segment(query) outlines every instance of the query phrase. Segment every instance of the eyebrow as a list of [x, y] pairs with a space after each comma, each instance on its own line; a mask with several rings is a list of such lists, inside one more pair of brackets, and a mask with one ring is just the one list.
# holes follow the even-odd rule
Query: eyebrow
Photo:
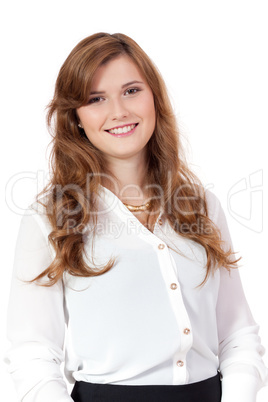
[[[123, 84], [121, 88], [124, 89], [124, 88], [134, 84], [144, 84], [144, 82], [139, 81], [135, 80], [133, 81], [131, 81], [127, 83]], [[92, 95], [96, 95], [105, 94], [105, 91], [93, 91], [89, 94]]]

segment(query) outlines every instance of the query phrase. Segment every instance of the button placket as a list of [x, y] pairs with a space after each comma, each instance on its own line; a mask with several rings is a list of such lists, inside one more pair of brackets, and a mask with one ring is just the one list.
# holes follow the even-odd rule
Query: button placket
[[178, 351], [173, 357], [173, 385], [182, 385], [186, 383], [187, 379], [187, 370], [186, 353], [183, 352], [185, 351]]
[[173, 356], [173, 384], [176, 385], [185, 384], [187, 380], [187, 364], [186, 359], [187, 353], [191, 347], [192, 343], [192, 333], [185, 334], [184, 330], [190, 328], [190, 322], [188, 314], [185, 307], [179, 282], [173, 264], [172, 256], [169, 249], [165, 243], [159, 242], [156, 246], [156, 248], [160, 266], [170, 301], [170, 306], [174, 313], [178, 328], [178, 337], [181, 339], [178, 345], [178, 349]]

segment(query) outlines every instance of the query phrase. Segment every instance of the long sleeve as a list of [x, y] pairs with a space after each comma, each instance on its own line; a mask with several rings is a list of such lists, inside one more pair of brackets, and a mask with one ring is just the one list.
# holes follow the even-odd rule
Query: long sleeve
[[32, 215], [25, 214], [22, 219], [16, 246], [12, 282], [9, 302], [7, 331], [11, 346], [4, 357], [15, 384], [20, 402], [71, 402], [72, 398], [68, 394], [66, 384], [61, 373], [60, 365], [64, 358], [63, 351], [65, 328], [64, 299], [62, 283], [58, 283], [51, 287], [40, 286], [35, 283], [28, 284], [24, 281], [32, 279], [46, 268], [51, 263], [52, 259], [49, 249], [47, 240], [42, 229], [42, 221], [40, 216], [34, 215], [32, 210]]
[[[260, 388], [267, 383], [267, 370], [262, 360], [264, 349], [260, 341], [258, 334], [259, 328], [253, 318], [244, 294], [240, 278], [238, 269], [232, 269], [230, 273], [224, 268], [221, 268], [220, 277], [221, 275], [217, 309], [218, 332], [219, 338], [219, 354], [220, 368], [222, 375], [222, 402], [255, 402], [257, 393]], [[224, 213], [220, 205], [218, 203], [217, 219], [216, 223], [220, 230], [224, 244], [225, 249], [233, 248]]]

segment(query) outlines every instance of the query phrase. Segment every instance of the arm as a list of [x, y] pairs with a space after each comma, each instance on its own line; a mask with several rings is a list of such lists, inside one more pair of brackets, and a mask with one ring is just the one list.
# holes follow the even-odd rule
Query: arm
[[16, 246], [14, 266], [8, 312], [8, 337], [11, 343], [11, 348], [6, 354], [5, 360], [8, 365], [8, 369], [12, 376], [19, 396], [19, 400], [25, 402], [69, 402], [73, 401], [67, 392], [67, 388], [60, 370], [60, 365], [64, 359], [63, 350], [65, 327], [64, 302], [62, 282], [50, 287], [39, 286], [35, 283], [28, 284], [22, 281], [32, 279], [46, 268], [52, 261], [48, 246], [47, 240], [38, 223], [37, 217], [25, 215], [22, 219]]
[[[267, 382], [267, 370], [262, 360], [264, 349], [261, 344], [258, 334], [259, 327], [255, 323], [245, 297], [242, 286], [238, 270], [233, 268], [230, 273], [224, 268], [220, 268], [220, 284], [217, 307], [217, 312], [219, 343], [219, 355], [220, 369], [223, 377], [222, 382], [222, 402], [252, 402], [256, 401], [256, 395], [260, 387]], [[221, 231], [225, 249], [229, 249], [232, 245], [225, 216], [223, 211], [220, 205], [218, 205], [217, 217], [215, 222]]]

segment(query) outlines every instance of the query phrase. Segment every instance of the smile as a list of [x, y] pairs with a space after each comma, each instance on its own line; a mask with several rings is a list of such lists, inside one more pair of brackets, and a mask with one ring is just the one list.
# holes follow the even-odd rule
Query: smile
[[109, 133], [116, 136], [120, 136], [129, 135], [133, 133], [138, 124], [133, 124], [129, 125], [126, 125], [122, 127], [114, 128], [115, 129], [105, 130]]

